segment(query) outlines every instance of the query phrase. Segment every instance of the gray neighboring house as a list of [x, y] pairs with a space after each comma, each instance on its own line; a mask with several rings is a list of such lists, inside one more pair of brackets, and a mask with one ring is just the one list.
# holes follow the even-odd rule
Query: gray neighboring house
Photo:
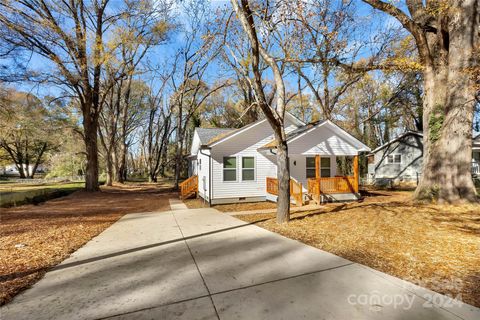
[[[423, 133], [414, 131], [408, 131], [398, 137], [373, 150], [368, 157], [368, 182], [383, 185], [393, 182], [416, 182], [422, 173], [423, 153]], [[477, 178], [480, 177], [480, 134], [476, 133], [472, 142], [472, 175]]]

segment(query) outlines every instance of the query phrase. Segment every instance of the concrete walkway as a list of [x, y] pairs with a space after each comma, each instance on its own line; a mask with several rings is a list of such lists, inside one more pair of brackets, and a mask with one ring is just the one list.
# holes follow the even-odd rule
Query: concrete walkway
[[465, 304], [460, 306], [445, 297], [336, 256], [243, 222], [213, 209], [180, 210], [166, 212], [130, 214], [125, 216], [50, 272], [40, 281], [0, 310], [2, 320], [37, 319], [279, 319], [436, 319], [480, 319], [480, 310]]

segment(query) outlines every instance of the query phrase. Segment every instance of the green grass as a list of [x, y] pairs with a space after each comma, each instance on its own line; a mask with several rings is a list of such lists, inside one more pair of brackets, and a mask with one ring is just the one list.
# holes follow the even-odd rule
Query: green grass
[[63, 183], [59, 182], [55, 183], [52, 182], [48, 183], [37, 184], [7, 183], [2, 183], [0, 186], [0, 207], [13, 206], [31, 203], [40, 203], [52, 199], [64, 196], [81, 189], [85, 186], [83, 182], [67, 182]]
[[2, 182], [0, 185], [0, 193], [13, 192], [21, 192], [33, 190], [44, 189], [63, 189], [80, 188], [84, 186], [84, 182], [52, 182], [36, 184], [22, 183]]

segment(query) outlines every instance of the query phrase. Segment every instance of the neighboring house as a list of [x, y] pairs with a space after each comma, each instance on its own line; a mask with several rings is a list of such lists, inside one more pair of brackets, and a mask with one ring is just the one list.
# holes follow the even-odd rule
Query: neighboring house
[[[19, 176], [19, 172], [17, 166], [14, 164], [10, 164], [5, 166], [1, 168], [1, 174], [7, 176]], [[35, 173], [43, 173], [45, 172], [45, 168], [41, 163], [37, 168]], [[29, 165], [28, 167], [28, 171], [30, 174], [33, 170], [34, 165]], [[27, 165], [23, 163], [22, 167], [23, 167], [25, 173], [27, 173]]]
[[[189, 158], [189, 170], [191, 177], [181, 184], [182, 195], [187, 196], [189, 188], [211, 204], [260, 201], [270, 200], [276, 202], [278, 185], [276, 178], [276, 147], [274, 142], [273, 131], [265, 118], [239, 129], [214, 129], [196, 128]], [[290, 163], [292, 202], [301, 205], [308, 197], [318, 202], [328, 200], [354, 200], [358, 198], [358, 153], [371, 151], [369, 148], [329, 120], [306, 124], [287, 112], [285, 123]], [[337, 159], [348, 157], [348, 163], [353, 163], [353, 173], [345, 176], [337, 165]]]
[[[368, 157], [368, 180], [373, 183], [384, 185], [394, 182], [416, 182], [422, 173], [423, 155], [423, 133], [414, 131], [408, 131], [398, 137], [373, 150]], [[480, 173], [480, 134], [475, 134], [472, 146], [473, 151], [472, 168], [472, 174], [477, 177]]]

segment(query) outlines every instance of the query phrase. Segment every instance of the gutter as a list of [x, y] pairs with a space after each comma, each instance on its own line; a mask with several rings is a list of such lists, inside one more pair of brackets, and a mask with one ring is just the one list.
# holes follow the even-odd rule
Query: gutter
[[211, 207], [212, 191], [212, 187], [211, 183], [212, 179], [212, 165], [211, 156], [212, 155], [203, 153], [202, 150], [205, 149], [211, 150], [211, 147], [205, 146], [207, 145], [202, 145], [199, 150], [200, 154], [201, 154], [208, 157], [209, 159], [209, 175], [208, 179], [209, 193], [208, 198], [209, 196], [208, 202], [209, 200], [209, 207]]

